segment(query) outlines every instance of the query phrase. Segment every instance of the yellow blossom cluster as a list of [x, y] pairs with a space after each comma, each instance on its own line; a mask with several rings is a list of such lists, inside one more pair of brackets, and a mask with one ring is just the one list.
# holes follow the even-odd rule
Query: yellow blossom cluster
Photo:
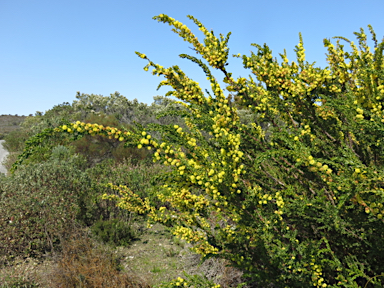
[[101, 199], [108, 200], [112, 200], [116, 201], [116, 205], [122, 209], [123, 209], [141, 214], [145, 214], [150, 212], [154, 209], [151, 206], [148, 198], [142, 199], [136, 194], [131, 191], [127, 186], [123, 185], [116, 186], [109, 182], [109, 186], [113, 189], [118, 191], [121, 196], [104, 194]]
[[195, 244], [193, 248], [192, 249], [197, 253], [202, 255], [215, 254], [219, 251], [216, 247], [214, 247], [208, 243], [207, 239], [205, 234], [199, 231], [194, 231], [190, 228], [179, 226], [174, 229], [173, 232], [174, 235], [188, 242], [189, 243], [193, 243]]
[[76, 121], [77, 122], [66, 125], [63, 125], [55, 129], [56, 132], [62, 132], [60, 131], [71, 133], [75, 133], [81, 135], [98, 135], [106, 137], [110, 139], [117, 139], [121, 141], [127, 140], [132, 134], [131, 132], [125, 131], [120, 130], [113, 127], [108, 127], [110, 126], [104, 127], [103, 125], [87, 123]]
[[205, 46], [199, 42], [198, 39], [191, 31], [188, 27], [173, 18], [166, 15], [161, 14], [152, 18], [160, 22], [167, 23], [175, 28], [171, 30], [173, 31], [185, 39], [184, 40], [192, 44], [197, 52], [202, 55], [203, 58], [206, 59], [211, 66], [218, 69], [223, 68], [227, 60], [228, 56], [228, 50], [230, 50], [226, 46], [230, 33], [228, 35], [226, 39], [220, 34], [220, 40], [215, 37], [213, 33], [208, 31], [199, 21], [192, 16], [188, 15], [188, 18], [194, 21], [194, 23], [198, 26], [200, 31], [202, 31], [205, 37], [204, 42]]

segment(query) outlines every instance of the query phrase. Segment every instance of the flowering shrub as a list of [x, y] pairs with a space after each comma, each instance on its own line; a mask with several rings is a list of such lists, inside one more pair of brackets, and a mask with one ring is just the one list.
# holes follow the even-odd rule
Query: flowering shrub
[[[384, 42], [378, 43], [373, 29], [369, 26], [375, 46], [374, 52], [370, 52], [364, 30], [356, 34], [359, 45], [339, 36], [335, 47], [329, 40], [324, 40], [329, 66], [321, 70], [306, 61], [302, 37], [295, 49], [297, 61], [289, 63], [286, 53], [280, 54], [282, 61], [273, 58], [270, 47], [251, 44], [257, 48], [257, 53], [241, 57], [245, 68], [250, 69], [257, 79], [233, 78], [225, 68], [229, 53], [227, 45], [230, 35], [217, 37], [192, 16], [188, 16], [205, 35], [204, 43], [200, 43], [188, 27], [166, 15], [161, 14], [153, 19], [174, 26], [172, 30], [189, 43], [214, 68], [222, 72], [227, 90], [233, 92], [239, 104], [269, 123], [270, 134], [267, 138], [259, 120], [249, 124], [241, 124], [235, 104], [225, 96], [222, 88], [205, 63], [192, 56], [181, 54], [181, 58], [189, 59], [201, 67], [211, 84], [212, 92], [204, 95], [198, 83], [187, 77], [178, 66], [166, 68], [153, 62], [144, 54], [136, 52], [138, 56], [148, 61], [143, 70], [153, 67], [152, 74], [165, 77], [158, 87], [168, 85], [175, 89], [166, 95], [176, 97], [186, 110], [177, 112], [183, 115], [186, 126], [153, 124], [144, 129], [138, 127], [131, 132], [95, 124], [78, 122], [58, 127], [51, 133], [69, 133], [76, 137], [83, 135], [103, 135], [143, 149], [154, 150], [153, 159], [172, 169], [159, 176], [158, 198], [164, 204], [157, 209], [150, 205], [150, 201], [135, 194], [126, 185], [112, 186], [120, 192], [120, 196], [106, 194], [104, 198], [115, 199], [119, 207], [148, 215], [151, 222], [159, 222], [171, 227], [175, 235], [193, 244], [193, 250], [205, 257], [223, 257], [243, 271], [248, 280], [264, 286], [272, 283], [279, 287], [360, 287], [368, 284], [372, 287], [382, 287], [383, 277], [377, 277], [384, 272], [384, 243], [383, 202], [384, 190], [383, 151], [384, 111], [382, 105], [384, 94], [383, 52]], [[33, 146], [50, 133], [33, 137], [15, 167], [32, 151]], [[339, 40], [346, 40], [353, 51], [345, 52]], [[161, 137], [152, 137], [156, 131]]]

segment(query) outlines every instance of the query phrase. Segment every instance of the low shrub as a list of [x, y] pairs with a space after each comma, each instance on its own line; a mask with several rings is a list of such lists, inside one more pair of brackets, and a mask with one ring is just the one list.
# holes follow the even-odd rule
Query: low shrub
[[84, 161], [79, 157], [75, 156], [66, 159], [52, 159], [47, 162], [20, 167], [18, 171], [8, 177], [0, 177], [0, 254], [1, 260], [8, 260], [16, 256], [25, 256], [38, 257], [51, 250], [59, 241], [60, 235], [65, 234], [80, 214], [85, 210], [86, 194], [90, 185], [90, 179], [79, 168]]
[[25, 142], [31, 135], [24, 129], [19, 128], [19, 129], [9, 132], [4, 138], [5, 142], [3, 143], [3, 147], [9, 152], [16, 152], [23, 151]]
[[217, 288], [221, 287], [220, 285], [216, 284], [215, 283], [204, 276], [196, 274], [195, 275], [191, 275], [184, 272], [184, 276], [173, 280], [172, 281], [163, 283], [156, 287], [157, 288], [173, 288], [184, 287], [205, 288]]
[[111, 219], [109, 220], [98, 220], [91, 228], [92, 233], [96, 236], [96, 238], [100, 240], [104, 243], [114, 246], [128, 246], [136, 237], [134, 232], [130, 224], [124, 221], [117, 219]]
[[95, 209], [93, 218], [85, 221], [90, 225], [101, 218], [105, 220], [107, 219], [114, 218], [124, 219], [128, 222], [128, 218], [133, 216], [129, 212], [116, 206], [115, 201], [103, 200], [100, 198], [104, 194], [118, 193], [108, 185], [112, 181], [116, 185], [127, 185], [136, 193], [142, 197], [148, 197], [153, 205], [160, 205], [159, 199], [157, 198], [155, 186], [156, 182], [156, 176], [165, 169], [161, 165], [150, 163], [143, 161], [136, 164], [129, 157], [128, 159], [118, 162], [111, 159], [106, 160], [85, 171], [92, 180], [91, 187], [94, 196], [93, 201], [94, 205], [91, 209]]

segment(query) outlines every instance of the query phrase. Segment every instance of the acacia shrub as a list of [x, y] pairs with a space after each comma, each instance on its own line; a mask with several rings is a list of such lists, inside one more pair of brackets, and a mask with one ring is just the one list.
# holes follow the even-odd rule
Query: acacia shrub
[[[119, 142], [116, 138], [111, 136], [107, 137], [98, 136], [92, 137], [88, 135], [72, 142], [70, 145], [74, 147], [74, 151], [86, 157], [91, 166], [108, 158], [111, 158], [119, 162], [121, 162], [130, 158], [135, 162], [148, 158], [149, 154], [148, 152], [140, 150], [135, 147], [124, 147], [124, 143]], [[98, 123], [106, 127], [116, 127], [122, 129], [129, 129], [129, 126], [123, 126], [114, 115], [107, 115], [102, 113], [100, 114], [91, 114], [83, 121], [86, 123]]]
[[[383, 50], [384, 42], [378, 43], [373, 30], [369, 25], [375, 47], [374, 53], [370, 52], [365, 31], [356, 32], [360, 48], [350, 41], [352, 52], [345, 52], [338, 39], [336, 46], [326, 39], [328, 67], [321, 69], [306, 61], [302, 37], [295, 49], [297, 61], [289, 63], [286, 53], [280, 54], [282, 62], [272, 57], [272, 52], [267, 45], [251, 44], [257, 48], [257, 53], [242, 57], [245, 68], [250, 68], [257, 79], [234, 78], [226, 71], [229, 35], [218, 38], [193, 17], [188, 15], [205, 35], [204, 43], [200, 43], [188, 27], [166, 15], [161, 14], [153, 19], [173, 25], [173, 31], [193, 45], [195, 50], [214, 68], [223, 72], [227, 90], [232, 91], [242, 104], [271, 124], [269, 139], [265, 134], [259, 121], [246, 125], [240, 122], [236, 107], [225, 97], [220, 84], [201, 60], [185, 54], [179, 55], [194, 62], [202, 68], [211, 84], [213, 94], [204, 95], [198, 83], [187, 77], [178, 66], [166, 68], [153, 62], [144, 54], [137, 52], [138, 56], [148, 61], [143, 70], [153, 67], [152, 74], [166, 77], [159, 86], [170, 85], [173, 89], [166, 96], [175, 96], [186, 109], [183, 113], [186, 128], [175, 125], [154, 124], [129, 131], [121, 131], [111, 128], [105, 129], [97, 124], [75, 123], [58, 127], [54, 132], [87, 135], [118, 135], [118, 139], [127, 144], [155, 151], [153, 159], [170, 168], [159, 177], [157, 195], [163, 205], [158, 208], [126, 187], [115, 186], [121, 195], [105, 195], [106, 199], [115, 199], [119, 207], [132, 211], [148, 214], [150, 221], [170, 226], [175, 235], [192, 243], [194, 251], [206, 258], [217, 257], [226, 259], [243, 271], [248, 283], [264, 286], [272, 284], [276, 287], [379, 287], [383, 285], [384, 237], [383, 208], [384, 184], [382, 134], [384, 130], [384, 113], [382, 103], [384, 96]], [[41, 140], [44, 136], [37, 135], [34, 139]], [[28, 156], [21, 154], [20, 161]]]
[[156, 195], [156, 176], [165, 170], [160, 164], [147, 163], [143, 161], [137, 163], [130, 159], [119, 162], [112, 159], [109, 159], [97, 164], [91, 168], [86, 170], [86, 173], [91, 180], [91, 184], [90, 188], [93, 192], [90, 201], [94, 204], [88, 210], [87, 216], [83, 220], [88, 226], [92, 226], [95, 221], [102, 220], [107, 221], [113, 219], [118, 219], [132, 224], [141, 217], [136, 214], [118, 207], [114, 201], [107, 201], [102, 199], [102, 195], [107, 194], [119, 194], [109, 186], [110, 179], [114, 179], [113, 184], [120, 185], [129, 186], [135, 194], [140, 195], [141, 198], [149, 198], [154, 206], [160, 205], [159, 201]]
[[[166, 79], [158, 86], [169, 85], [176, 89], [167, 93], [186, 102], [191, 115], [185, 118], [189, 129], [185, 131], [177, 127], [151, 127], [162, 132], [163, 144], [148, 140], [146, 130], [137, 139], [140, 146], [156, 148], [155, 159], [173, 167], [174, 173], [168, 175], [158, 198], [169, 204], [155, 211], [142, 203], [154, 220], [173, 225], [175, 234], [193, 243], [197, 252], [207, 257], [213, 256], [227, 258], [235, 266], [245, 271], [251, 281], [255, 280], [262, 285], [273, 283], [279, 287], [337, 286], [356, 287], [364, 284], [381, 285], [382, 263], [384, 254], [382, 209], [383, 193], [382, 151], [380, 141], [384, 115], [381, 103], [384, 92], [382, 51], [384, 43], [378, 44], [374, 32], [370, 27], [376, 47], [374, 54], [369, 51], [363, 29], [357, 34], [360, 50], [351, 41], [352, 53], [344, 52], [342, 45], [333, 46], [328, 39], [323, 42], [327, 48], [329, 67], [321, 70], [306, 62], [302, 38], [296, 47], [297, 61], [289, 64], [286, 54], [281, 54], [282, 64], [275, 60], [269, 47], [253, 44], [258, 50], [257, 54], [242, 57], [245, 68], [251, 69], [257, 80], [241, 78], [235, 81], [225, 68], [228, 51], [226, 46], [229, 36], [217, 38], [198, 21], [190, 16], [206, 37], [203, 46], [186, 26], [164, 14], [154, 18], [174, 27], [174, 31], [193, 45], [212, 67], [222, 71], [229, 90], [235, 92], [242, 104], [272, 124], [272, 132], [268, 140], [258, 121], [249, 126], [240, 124], [236, 110], [224, 96], [219, 84], [211, 74], [207, 66], [195, 57], [180, 55], [201, 66], [211, 83], [214, 96], [204, 97], [197, 83], [186, 77], [178, 67], [165, 68], [152, 62], [145, 54], [137, 54], [150, 62], [145, 69], [153, 66], [153, 74], [164, 75]], [[121, 202], [130, 199], [125, 189], [119, 189], [123, 192]], [[213, 136], [207, 142], [202, 135], [203, 131]], [[279, 125], [277, 118], [284, 123]]]

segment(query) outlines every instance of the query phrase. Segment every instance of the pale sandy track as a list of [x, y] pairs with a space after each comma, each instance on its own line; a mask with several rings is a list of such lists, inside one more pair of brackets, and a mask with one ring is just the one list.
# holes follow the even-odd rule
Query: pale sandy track
[[7, 155], [8, 154], [8, 150], [7, 152], [3, 147], [2, 142], [3, 144], [4, 140], [0, 140], [0, 172], [3, 173], [7, 173], [7, 171], [5, 167], [1, 164]]

